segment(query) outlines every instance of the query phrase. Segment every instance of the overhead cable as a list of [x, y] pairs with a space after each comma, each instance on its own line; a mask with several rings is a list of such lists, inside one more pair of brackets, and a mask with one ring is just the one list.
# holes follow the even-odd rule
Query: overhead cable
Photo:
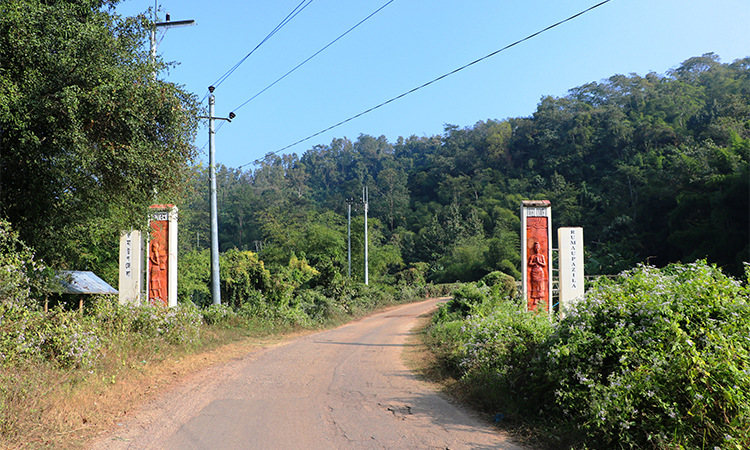
[[[296, 70], [319, 54], [372, 17], [395, 0], [389, 0], [389, 1], [369, 15], [325, 46], [312, 55], [292, 69], [252, 97], [231, 111], [235, 112], [253, 100]], [[218, 132], [224, 124], [222, 121], [218, 126], [214, 132]], [[205, 148], [206, 144], [200, 149]]]
[[[238, 69], [240, 65], [252, 55], [255, 51], [295, 17], [310, 4], [314, 0], [302, 0], [273, 30], [243, 58], [231, 68], [215, 82], [210, 86], [218, 87], [230, 76]], [[201, 102], [203, 102], [209, 94], [206, 94]]]
[[[351, 117], [305, 138], [299, 140], [276, 151], [267, 153], [266, 156], [276, 154], [281, 152], [342, 125], [393, 102], [467, 68], [496, 55], [517, 45], [576, 18], [601, 6], [612, 0], [605, 0], [580, 12], [510, 44], [485, 56], [471, 62], [443, 75], [388, 100]], [[258, 164], [261, 160], [255, 160], [237, 167], [240, 168], [252, 164]]]
[[390, 0], [385, 4], [352, 27], [315, 53], [282, 76], [265, 88], [243, 103], [233, 110], [235, 112], [250, 102], [270, 88], [319, 54], [349, 33], [393, 2], [395, 0]]

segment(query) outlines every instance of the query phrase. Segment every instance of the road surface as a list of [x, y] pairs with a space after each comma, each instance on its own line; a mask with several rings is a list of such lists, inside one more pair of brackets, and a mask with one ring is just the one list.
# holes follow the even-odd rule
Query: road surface
[[397, 307], [333, 330], [311, 334], [276, 347], [259, 350], [229, 363], [213, 367], [167, 393], [138, 411], [135, 418], [121, 424], [114, 433], [103, 437], [93, 445], [93, 450], [146, 449], [183, 450], [319, 449], [323, 450], [366, 449], [474, 449], [524, 450], [465, 410], [449, 402], [430, 385], [417, 379], [403, 364], [401, 354], [409, 332], [419, 316], [431, 310], [440, 301], [435, 299]]

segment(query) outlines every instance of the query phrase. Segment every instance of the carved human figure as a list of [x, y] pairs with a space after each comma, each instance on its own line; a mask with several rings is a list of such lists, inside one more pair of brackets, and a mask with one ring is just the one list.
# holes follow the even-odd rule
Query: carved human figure
[[161, 250], [161, 246], [157, 239], [151, 242], [150, 256], [149, 254], [150, 264], [150, 277], [149, 288], [150, 292], [149, 299], [153, 302], [157, 301], [166, 302], [167, 298], [164, 292], [164, 287], [166, 283], [166, 262], [163, 257]]
[[540, 253], [541, 246], [539, 242], [535, 242], [533, 246], [533, 252], [528, 261], [528, 265], [530, 268], [530, 298], [529, 305], [530, 309], [535, 309], [538, 305], [543, 303], [546, 298], [546, 286], [547, 282], [546, 267], [546, 259], [544, 255]]

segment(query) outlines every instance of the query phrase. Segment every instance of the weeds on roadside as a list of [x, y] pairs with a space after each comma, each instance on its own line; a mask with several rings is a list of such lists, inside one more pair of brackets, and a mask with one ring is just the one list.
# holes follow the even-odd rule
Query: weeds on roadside
[[[455, 369], [472, 401], [497, 419], [541, 427], [538, 434], [552, 447], [598, 449], [627, 448], [736, 450], [750, 448], [750, 307], [747, 284], [726, 276], [717, 268], [700, 261], [692, 264], [680, 264], [661, 269], [643, 265], [624, 273], [614, 281], [600, 280], [560, 322], [549, 323], [546, 318], [524, 312], [510, 299], [477, 296], [470, 303], [465, 318], [449, 305], [435, 315], [435, 321], [427, 331], [428, 340], [443, 362]], [[456, 304], [466, 306], [466, 293]], [[469, 292], [482, 292], [480, 288], [463, 288]]]

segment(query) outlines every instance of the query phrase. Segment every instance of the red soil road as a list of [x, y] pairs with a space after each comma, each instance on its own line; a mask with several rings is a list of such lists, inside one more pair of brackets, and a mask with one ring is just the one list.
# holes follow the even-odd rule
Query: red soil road
[[434, 299], [397, 307], [333, 330], [308, 335], [275, 347], [252, 352], [241, 358], [206, 370], [136, 412], [135, 418], [121, 424], [116, 431], [95, 443], [92, 450], [149, 449], [169, 450], [216, 449], [226, 450], [245, 449], [423, 449], [524, 450], [464, 409], [448, 401], [429, 384], [418, 380], [403, 364], [401, 356], [407, 336], [419, 316], [432, 310], [440, 300]]

